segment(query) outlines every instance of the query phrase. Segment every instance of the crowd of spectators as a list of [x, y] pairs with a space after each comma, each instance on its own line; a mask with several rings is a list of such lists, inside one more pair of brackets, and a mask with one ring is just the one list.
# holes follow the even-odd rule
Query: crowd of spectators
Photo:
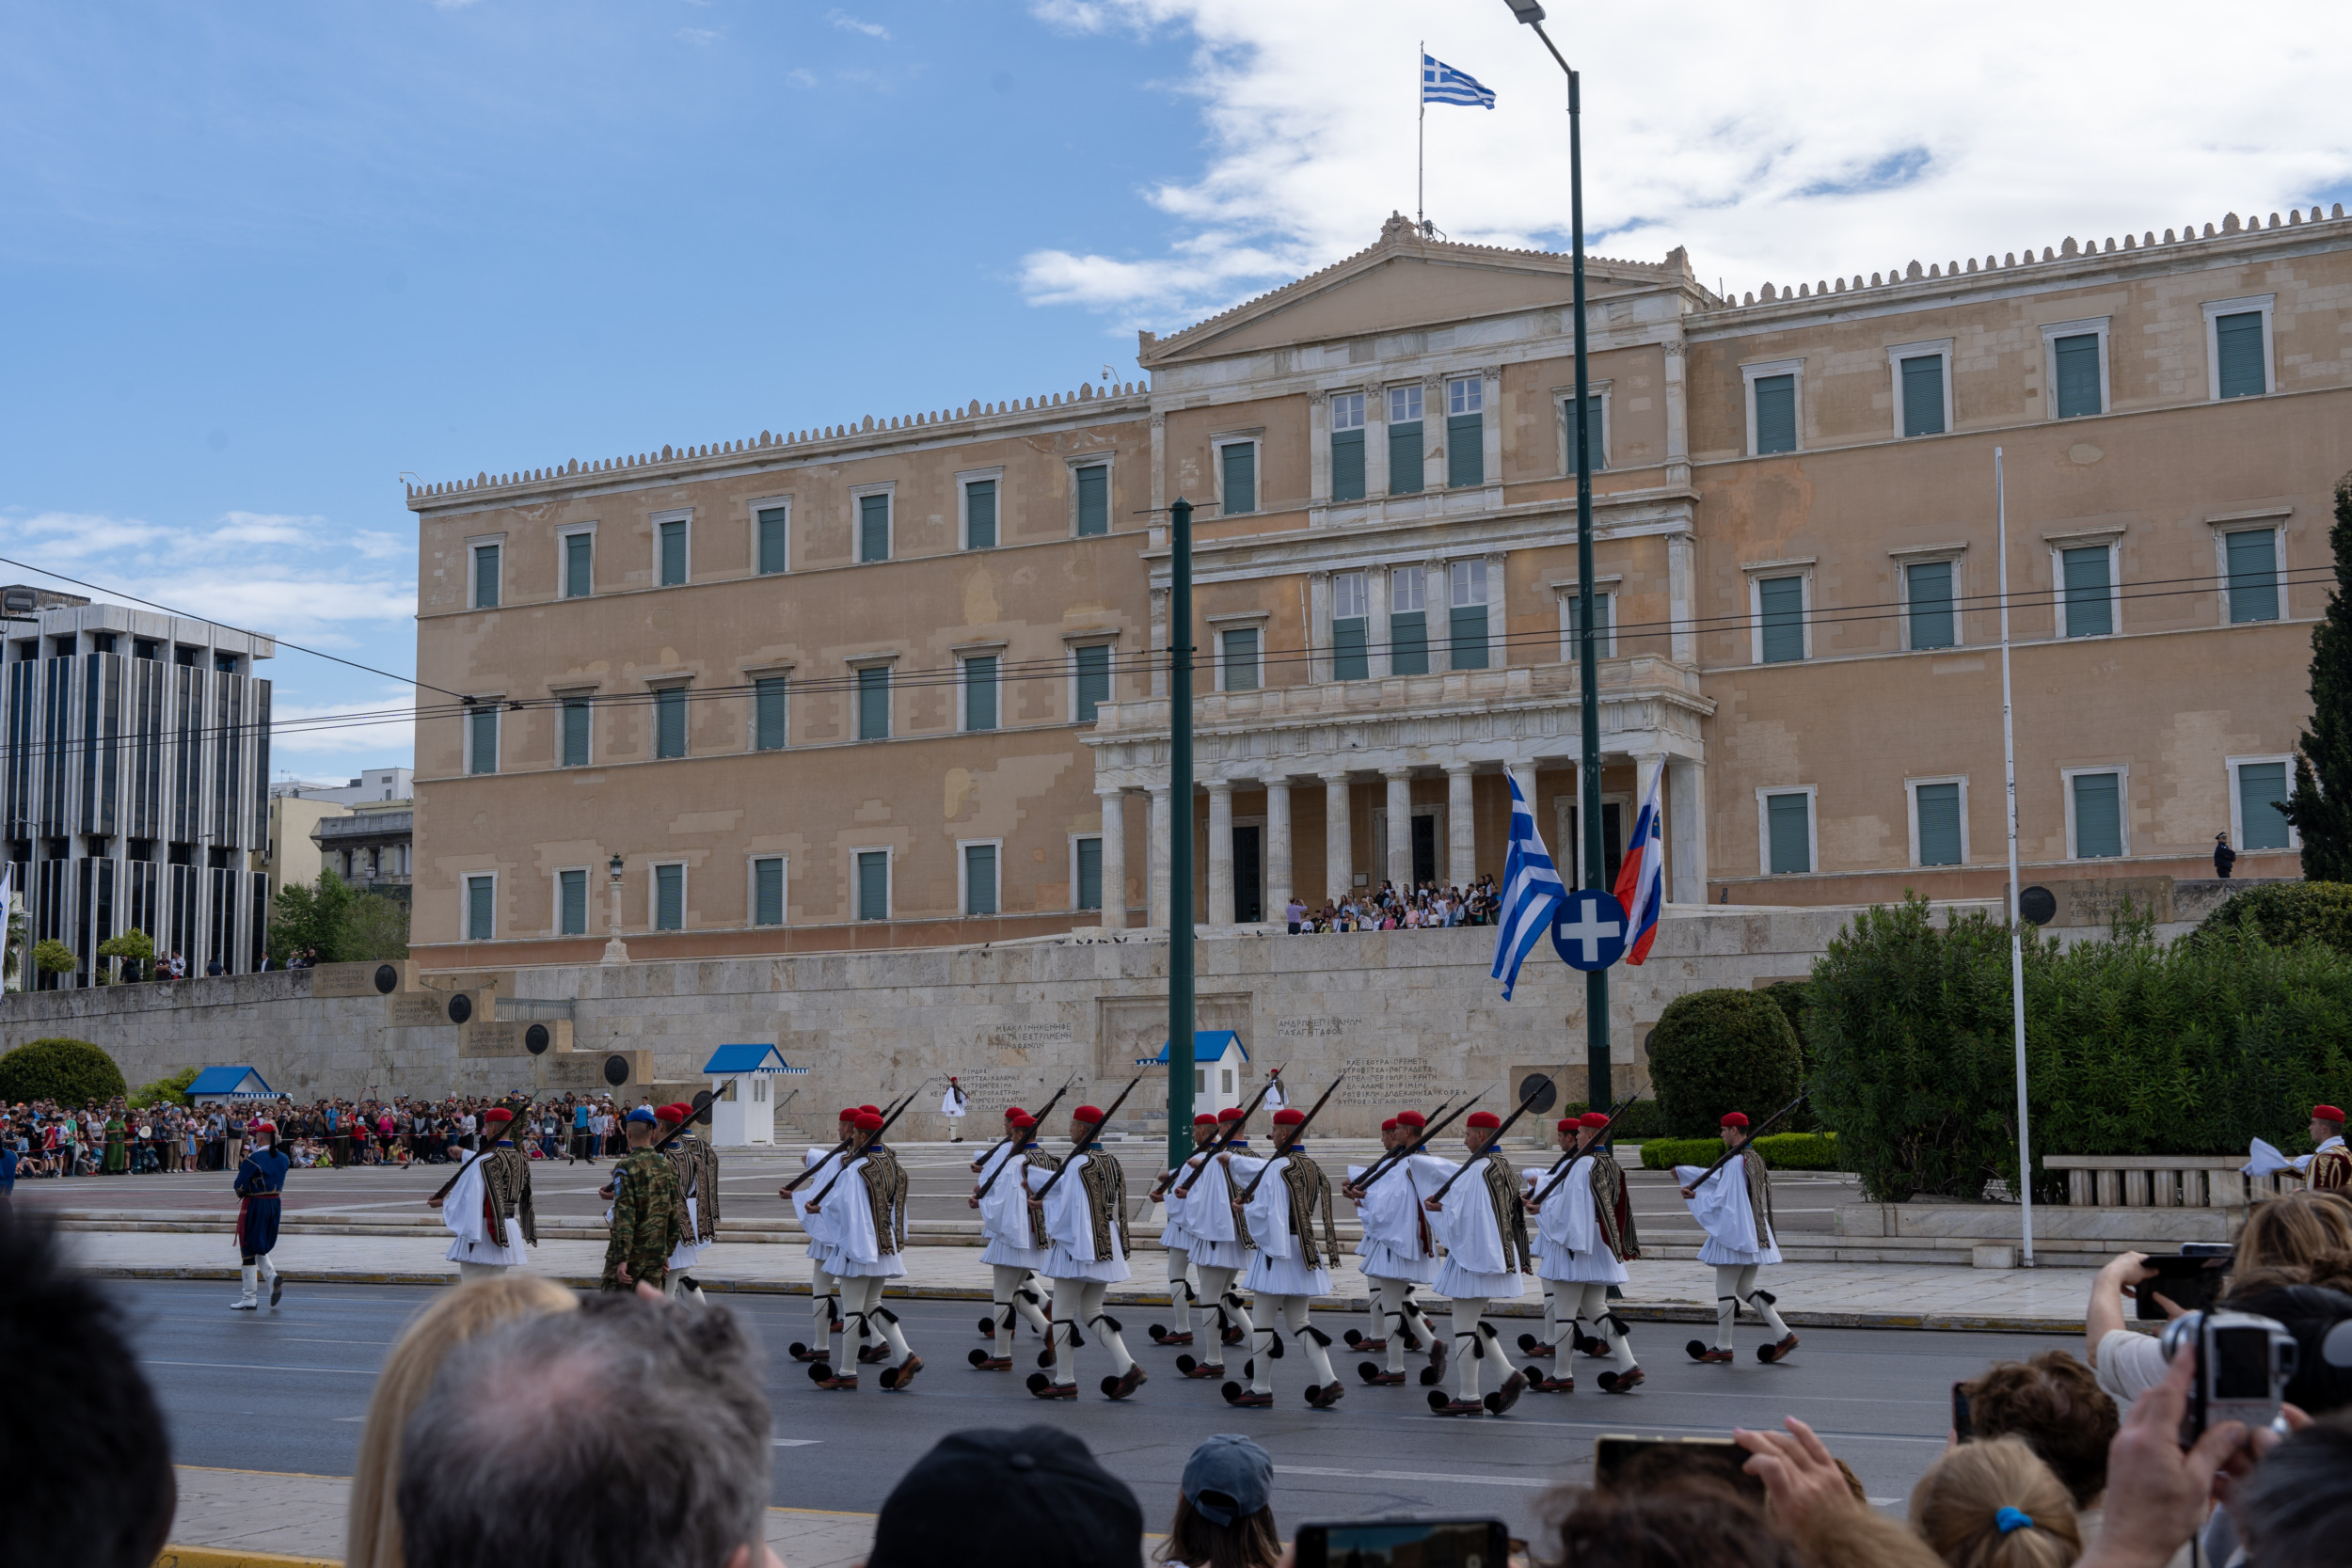
[[1294, 895], [1283, 915], [1288, 935], [1340, 931], [1409, 929], [1493, 925], [1498, 908], [1498, 895], [1492, 876], [1481, 876], [1468, 889], [1428, 881], [1400, 889], [1393, 881], [1384, 881], [1376, 892], [1365, 890], [1336, 902], [1327, 899], [1317, 911]]

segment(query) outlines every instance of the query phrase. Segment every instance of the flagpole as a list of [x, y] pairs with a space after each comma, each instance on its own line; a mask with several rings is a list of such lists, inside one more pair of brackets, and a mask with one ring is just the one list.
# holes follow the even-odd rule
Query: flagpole
[[1422, 232], [1425, 224], [1425, 128], [1426, 107], [1425, 76], [1425, 40], [1417, 45], [1417, 56], [1414, 75], [1418, 106], [1417, 128], [1417, 204], [1416, 231]]
[[1996, 557], [1998, 577], [2009, 869], [2009, 900], [2014, 1066], [2017, 1106], [2022, 1246], [2021, 1266], [2034, 1268], [2024, 975], [2023, 966], [2018, 816], [2010, 658], [2010, 638], [2003, 450], [1997, 446], [1994, 454], [1996, 502]]

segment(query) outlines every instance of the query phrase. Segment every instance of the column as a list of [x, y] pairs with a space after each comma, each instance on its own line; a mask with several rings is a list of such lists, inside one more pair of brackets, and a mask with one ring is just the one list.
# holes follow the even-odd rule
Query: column
[[1165, 929], [1170, 917], [1169, 849], [1171, 832], [1169, 789], [1163, 785], [1151, 791], [1149, 847], [1150, 879], [1146, 924]]
[[1402, 768], [1382, 769], [1387, 785], [1387, 850], [1384, 876], [1401, 891], [1410, 887], [1412, 871], [1410, 824], [1411, 791], [1409, 771]]
[[1455, 887], [1468, 887], [1475, 879], [1475, 829], [1471, 767], [1467, 763], [1452, 763], [1445, 768], [1448, 784], [1448, 852], [1447, 881]]
[[1698, 759], [1672, 758], [1667, 761], [1667, 848], [1670, 872], [1669, 901], [1702, 905], [1708, 897], [1708, 856], [1705, 764]]
[[1283, 919], [1283, 911], [1293, 896], [1294, 879], [1290, 786], [1286, 779], [1275, 778], [1266, 782], [1266, 819], [1263, 855], [1264, 919], [1278, 923]]
[[1207, 924], [1214, 927], [1230, 927], [1234, 924], [1232, 842], [1232, 785], [1230, 781], [1218, 780], [1208, 783]]
[[1345, 772], [1326, 776], [1327, 863], [1327, 896], [1335, 906], [1347, 897], [1353, 890], [1352, 834], [1350, 816], [1351, 785]]
[[1116, 930], [1127, 927], [1128, 904], [1126, 886], [1126, 838], [1123, 810], [1124, 790], [1114, 788], [1097, 792], [1101, 805], [1102, 832], [1101, 871], [1103, 900], [1100, 923]]

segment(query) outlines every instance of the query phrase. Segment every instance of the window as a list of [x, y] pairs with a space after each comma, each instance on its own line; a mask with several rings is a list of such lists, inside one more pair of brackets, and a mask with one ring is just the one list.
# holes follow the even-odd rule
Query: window
[[1899, 360], [1899, 395], [1900, 399], [1901, 434], [1906, 437], [1941, 434], [1947, 429], [1945, 392], [1945, 356], [1938, 354], [1909, 356]]
[[1483, 380], [1472, 377], [1451, 380], [1447, 385], [1448, 407], [1447, 452], [1449, 486], [1455, 488], [1484, 484]]
[[2056, 415], [2061, 419], [2096, 415], [2104, 413], [2104, 392], [2101, 370], [2101, 340], [2097, 333], [2081, 333], [2053, 339], [2051, 346]]
[[1758, 663], [1800, 661], [1806, 657], [1806, 632], [1804, 615], [1804, 578], [1801, 574], [1754, 578], [1758, 632], [1756, 653]]
[[570, 936], [585, 935], [588, 931], [588, 872], [583, 868], [559, 871], [557, 880], [557, 898], [559, 921], [559, 934]]
[[756, 751], [783, 750], [787, 743], [788, 724], [788, 678], [782, 676], [764, 676], [754, 680], [754, 746]]
[[2113, 577], [2112, 562], [2114, 546], [2108, 543], [2060, 549], [2059, 556], [2063, 623], [2061, 634], [2068, 638], [2110, 635], [2114, 629]]
[[858, 670], [857, 697], [858, 706], [857, 721], [859, 740], [879, 740], [890, 737], [890, 720], [891, 671], [886, 667], [868, 667]]
[[1449, 668], [1454, 670], [1486, 669], [1489, 662], [1486, 561], [1481, 560], [1453, 562], [1449, 566], [1450, 592]]
[[1230, 516], [1252, 513], [1258, 510], [1257, 494], [1257, 443], [1253, 440], [1228, 441], [1217, 448], [1220, 506], [1222, 515]]
[[863, 563], [889, 561], [891, 553], [891, 495], [887, 492], [859, 496], [856, 499], [858, 514], [858, 561]]
[[[1607, 468], [1606, 393], [1593, 390], [1587, 396], [1587, 423], [1591, 471], [1599, 472]], [[1562, 428], [1563, 473], [1571, 477], [1577, 472], [1575, 405], [1573, 395], [1560, 400], [1559, 405]]]
[[759, 509], [755, 515], [755, 570], [760, 575], [784, 574], [788, 568], [789, 538], [788, 527], [789, 510], [786, 505]]
[[1095, 722], [1100, 705], [1110, 701], [1112, 696], [1111, 668], [1112, 645], [1105, 643], [1080, 645], [1073, 650], [1074, 683], [1074, 720], [1080, 723]]
[[1090, 465], [1074, 469], [1074, 483], [1076, 512], [1076, 532], [1079, 537], [1103, 536], [1110, 532], [1110, 470], [1108, 465]]
[[655, 690], [656, 737], [656, 758], [660, 759], [681, 758], [687, 754], [688, 727], [687, 721], [688, 691], [684, 686], [670, 686]]
[[[1613, 594], [1597, 590], [1593, 594], [1596, 657], [1615, 657], [1613, 624]], [[1565, 657], [1571, 660], [1581, 658], [1581, 594], [1571, 591], [1563, 594], [1568, 645]]]
[[993, 731], [998, 726], [998, 657], [993, 654], [967, 657], [961, 661], [962, 727], [967, 732]]
[[590, 766], [592, 751], [592, 704], [586, 697], [572, 697], [564, 699], [562, 710], [562, 750], [561, 766], [568, 768]]
[[885, 850], [861, 850], [854, 855], [856, 919], [880, 921], [889, 919], [889, 852]]
[[686, 866], [681, 863], [665, 863], [654, 865], [654, 928], [659, 931], [675, 931], [683, 929]]
[[2231, 759], [2228, 765], [2233, 778], [2232, 801], [2232, 844], [2241, 851], [2299, 849], [2301, 842], [2280, 808], [2291, 795], [2292, 770], [2289, 757]]
[[467, 726], [467, 772], [477, 775], [495, 773], [498, 768], [499, 708], [494, 703], [479, 703], [469, 711]]
[[1255, 690], [1260, 688], [1260, 630], [1255, 627], [1225, 629], [1220, 635], [1220, 667], [1222, 678], [1221, 689], [1230, 692]]
[[999, 846], [993, 843], [961, 845], [962, 912], [968, 916], [996, 915], [999, 911], [997, 875]]
[[1953, 561], [1945, 560], [1909, 562], [1903, 565], [1908, 644], [1913, 650], [1949, 648], [1957, 645]]
[[563, 594], [564, 597], [588, 597], [593, 593], [593, 562], [594, 535], [592, 531], [582, 531], [562, 535], [564, 581]]
[[1073, 840], [1074, 908], [1082, 910], [1101, 910], [1104, 906], [1102, 852], [1103, 843], [1101, 837], [1083, 837]]
[[998, 541], [998, 480], [992, 478], [970, 481], [962, 485], [964, 518], [964, 548], [972, 550], [994, 548]]
[[1365, 398], [1362, 392], [1336, 393], [1330, 400], [1330, 499], [1335, 502], [1362, 500], [1366, 496], [1365, 440]]
[[1800, 429], [1799, 387], [1803, 359], [1791, 359], [1743, 365], [1741, 369], [1746, 388], [1750, 455], [1767, 455], [1797, 451]]
[[2266, 394], [2275, 383], [2269, 320], [2276, 295], [2263, 295], [2204, 303], [2202, 309], [2207, 325], [2210, 396], [2217, 400]]
[[496, 879], [494, 874], [467, 876], [465, 880], [467, 940], [479, 942], [493, 941]]
[[2067, 823], [2070, 841], [2070, 859], [2119, 858], [2125, 853], [2122, 815], [2122, 774], [2114, 770], [2067, 771]]
[[682, 517], [661, 521], [658, 525], [658, 580], [660, 586], [674, 586], [687, 583], [689, 575], [688, 539], [688, 521]]
[[1387, 431], [1389, 462], [1388, 491], [1392, 495], [1418, 493], [1423, 488], [1423, 389], [1419, 385], [1389, 388]]
[[2231, 624], [2278, 620], [2280, 616], [2279, 531], [2271, 528], [2233, 531], [2221, 535], [2227, 588], [2227, 613]]
[[473, 591], [472, 609], [493, 609], [500, 605], [501, 546], [497, 544], [485, 544], [473, 546]]
[[1369, 677], [1368, 637], [1368, 603], [1366, 574], [1360, 571], [1334, 574], [1332, 580], [1333, 600], [1331, 632], [1333, 679], [1342, 681], [1365, 679]]
[[1914, 863], [1921, 866], [1958, 865], [1965, 863], [1964, 788], [1963, 780], [1918, 781], [1912, 784]]
[[1425, 605], [1426, 572], [1418, 565], [1395, 569], [1391, 576], [1390, 645], [1391, 673], [1399, 675], [1422, 675], [1429, 672], [1427, 623]]
[[1813, 789], [1786, 791], [1758, 790], [1759, 813], [1765, 875], [1809, 874], [1815, 869]]
[[781, 857], [763, 857], [752, 861], [752, 925], [759, 927], [775, 927], [785, 924], [785, 860]]

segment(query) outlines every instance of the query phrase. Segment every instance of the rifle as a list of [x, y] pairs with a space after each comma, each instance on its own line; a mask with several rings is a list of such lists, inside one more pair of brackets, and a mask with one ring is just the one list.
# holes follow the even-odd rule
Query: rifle
[[[852, 1138], [864, 1138], [856, 1152], [859, 1156], [883, 1138], [890, 1128], [904, 1113], [928, 1084], [928, 1079], [924, 1085], [920, 1085], [885, 1116], [882, 1127], [875, 1130], [869, 1137], [862, 1133], [854, 1134]], [[822, 1200], [848, 1172], [850, 1163], [846, 1159], [831, 1181], [809, 1201], [809, 1211], [817, 1211]]]
[[[1077, 1075], [1073, 1073], [1035, 1116], [1035, 1124], [1041, 1127], [1046, 1117], [1074, 1082]], [[972, 1166], [977, 1171], [1006, 1146], [1013, 1142], [1014, 1134], [1009, 1134]], [[998, 1170], [992, 1173], [987, 1183], [983, 1184], [975, 1195], [976, 1199], [985, 1197], [1004, 1167], [999, 1166]]]
[[[1073, 1148], [1073, 1156], [1052, 1173], [1046, 1184], [1030, 1198], [1029, 1202], [1041, 1204], [1044, 1198], [1077, 1162], [1076, 1157], [1079, 1150]], [[1092, 1126], [1097, 1132], [1106, 1124], [1142, 1079], [1143, 1074], [1137, 1074], [1105, 1110], [1101, 1120]]]
[[[1209, 1160], [1223, 1151], [1241, 1136], [1249, 1117], [1259, 1109], [1275, 1081], [1275, 1074], [1270, 1074], [1267, 1081], [1243, 1108], [1241, 1115], [1229, 1124], [1221, 1122], [1211, 1142], [1194, 1152], [1180, 1170], [1189, 1170], [1194, 1180]], [[1155, 1184], [1146, 1202], [1156, 1201], [1174, 1184], [1180, 1196], [1189, 1188], [1190, 1181], [1177, 1183], [1174, 1180], [1180, 1171], [1172, 1171], [1160, 1183]]]
[[[1597, 1148], [1606, 1141], [1608, 1130], [1641, 1096], [1639, 1090], [1612, 1111], [1608, 1125], [1604, 1126], [1589, 1147]], [[1530, 1207], [1538, 1207], [1566, 1180], [1567, 1170], [1561, 1170], [1551, 1182], [1530, 1200]], [[1567, 1162], [1572, 1169], [1573, 1159]]]
[[661, 1151], [682, 1135], [697, 1122], [709, 1119], [713, 1113], [712, 1108], [716, 1103], [714, 1096], [707, 1089], [696, 1093], [691, 1102], [691, 1112], [688, 1117], [649, 1148], [649, 1151]]
[[1751, 1145], [1768, 1130], [1788, 1115], [1809, 1096], [1807, 1089], [1737, 1143], [1727, 1148], [1716, 1161], [1689, 1184], [1689, 1190], [1693, 1193], [1736, 1156], [1743, 1154]]
[[[841, 1140], [823, 1159], [809, 1165], [807, 1169], [779, 1189], [779, 1196], [787, 1196], [815, 1175], [827, 1162], [847, 1150], [859, 1135], [854, 1132]], [[897, 1104], [893, 1109], [903, 1109], [904, 1104], [911, 1103], [914, 1095], [911, 1093], [905, 1101]]]
[[1434, 1125], [1426, 1127], [1418, 1141], [1406, 1148], [1389, 1151], [1351, 1185], [1358, 1191], [1367, 1191], [1371, 1184], [1407, 1159], [1421, 1152], [1440, 1132], [1483, 1100], [1486, 1091], [1482, 1091]]
[[[1332, 1082], [1298, 1124], [1293, 1129], [1288, 1141], [1282, 1144], [1278, 1153], [1287, 1153], [1305, 1134], [1306, 1130], [1347, 1074], [1344, 1069]], [[1247, 1192], [1234, 1197], [1235, 1207], [1245, 1206], [1252, 1199], [1271, 1168], [1271, 1159], [1262, 1167]]]
[[[1520, 1101], [1517, 1108], [1505, 1118], [1482, 1148], [1479, 1154], [1480, 1160], [1498, 1145], [1503, 1135], [1518, 1119], [1531, 1109], [1536, 1097], [1542, 1090], [1538, 1089]], [[1464, 1162], [1424, 1203], [1433, 1204], [1440, 1200], [1451, 1187], [1476, 1161]]]
[[[475, 1151], [460, 1167], [426, 1202], [428, 1206], [438, 1206], [469, 1170], [497, 1151], [494, 1141], [489, 1148]], [[529, 1110], [533, 1101], [530, 1096], [520, 1097], [519, 1103], [513, 1098], [501, 1103], [518, 1118]]]

